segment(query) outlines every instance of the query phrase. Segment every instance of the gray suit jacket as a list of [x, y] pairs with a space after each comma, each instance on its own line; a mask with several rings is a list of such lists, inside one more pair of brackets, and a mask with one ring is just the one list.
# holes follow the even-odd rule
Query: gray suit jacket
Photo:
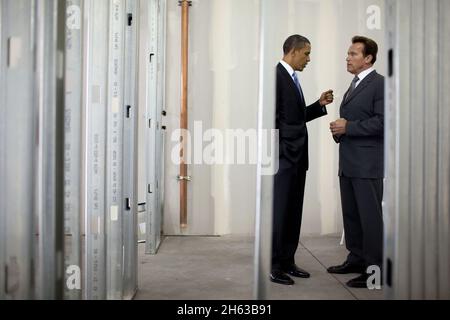
[[367, 178], [378, 179], [384, 177], [384, 77], [373, 71], [363, 79], [356, 89], [352, 93], [350, 97], [345, 101], [346, 94], [340, 108], [340, 117], [347, 120], [346, 134], [338, 138], [334, 137], [336, 142], [340, 143], [339, 152], [339, 176], [344, 176], [354, 178]]

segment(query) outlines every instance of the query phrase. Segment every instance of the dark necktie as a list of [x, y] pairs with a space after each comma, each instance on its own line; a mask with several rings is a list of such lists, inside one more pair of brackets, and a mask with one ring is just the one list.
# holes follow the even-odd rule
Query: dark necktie
[[355, 76], [351, 83], [350, 87], [349, 88], [346, 96], [345, 101], [347, 101], [356, 87], [356, 84], [359, 80], [358, 76]]

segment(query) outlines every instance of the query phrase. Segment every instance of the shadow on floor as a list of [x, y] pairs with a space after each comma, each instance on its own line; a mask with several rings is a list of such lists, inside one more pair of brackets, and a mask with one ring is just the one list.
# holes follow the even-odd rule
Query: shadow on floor
[[[253, 261], [253, 237], [232, 235], [219, 237], [166, 237], [157, 255], [144, 255], [144, 244], [139, 244], [139, 291], [134, 299], [163, 300], [231, 300], [252, 299]], [[339, 245], [340, 236], [316, 236], [302, 237], [296, 257], [297, 264], [311, 273], [311, 279], [301, 279], [295, 278], [296, 283], [292, 286], [286, 286], [270, 283], [269, 299], [296, 300], [357, 300], [362, 299], [366, 300], [383, 299], [382, 290], [355, 289], [345, 287], [345, 282], [358, 275], [333, 275], [326, 272], [328, 266], [342, 263], [345, 259], [347, 254], [345, 247]]]

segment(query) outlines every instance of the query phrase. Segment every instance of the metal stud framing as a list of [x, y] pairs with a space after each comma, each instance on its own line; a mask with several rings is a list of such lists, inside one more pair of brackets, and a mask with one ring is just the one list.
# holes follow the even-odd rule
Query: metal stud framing
[[123, 298], [127, 299], [131, 299], [134, 295], [137, 289], [137, 211], [138, 207], [137, 190], [137, 157], [132, 156], [138, 153], [136, 152], [137, 134], [137, 58], [137, 41], [139, 21], [138, 8], [138, 2], [135, 0], [126, 0], [126, 7], [127, 18], [125, 32], [125, 73], [124, 104], [125, 108], [123, 109], [124, 117], [123, 170], [123, 196], [125, 200], [124, 205], [123, 218], [123, 246], [124, 250], [123, 257]]
[[85, 1], [86, 28], [85, 37], [85, 71], [86, 145], [86, 220], [85, 297], [89, 299], [121, 299], [125, 296], [131, 298], [137, 288], [135, 272], [137, 262], [135, 217], [136, 209], [134, 193], [134, 170], [135, 166], [133, 161], [135, 116], [136, 25], [133, 19], [136, 15], [136, 1], [110, 0], [108, 1]]
[[148, 56], [146, 72], [146, 90], [147, 94], [146, 105], [146, 118], [148, 126], [145, 138], [147, 174], [146, 225], [146, 241], [145, 252], [148, 254], [156, 254], [161, 241], [162, 219], [162, 172], [163, 168], [162, 164], [163, 140], [164, 135], [161, 123], [162, 113], [164, 109], [164, 93], [165, 55], [164, 51], [165, 43], [163, 36], [165, 30], [166, 0], [149, 0], [141, 2], [142, 7], [142, 20], [141, 31], [148, 30], [148, 35], [141, 34], [141, 44], [146, 50], [143, 54]]
[[85, 19], [89, 19], [89, 24], [84, 32], [90, 34], [84, 39], [86, 64], [84, 84], [85, 88], [86, 132], [86, 148], [85, 152], [86, 162], [86, 191], [85, 232], [86, 239], [85, 280], [85, 299], [106, 299], [106, 241], [105, 232], [106, 220], [108, 216], [106, 204], [106, 151], [107, 137], [106, 133], [108, 104], [108, 66], [109, 15], [110, 3], [106, 0], [85, 0]]
[[81, 218], [80, 213], [82, 209], [82, 184], [84, 181], [84, 177], [82, 173], [82, 158], [81, 147], [83, 139], [82, 132], [82, 121], [83, 115], [82, 108], [82, 90], [83, 92], [82, 79], [83, 75], [82, 70], [83, 62], [82, 58], [83, 20], [83, 15], [82, 0], [69, 0], [67, 4], [66, 31], [66, 40], [65, 57], [66, 61], [65, 68], [66, 79], [65, 84], [65, 131], [64, 174], [65, 178], [64, 193], [65, 241], [65, 299], [71, 299], [73, 300], [81, 298], [81, 279], [76, 283], [71, 283], [71, 276], [80, 271], [81, 263]]
[[386, 293], [388, 298], [413, 299], [448, 299], [450, 294], [449, 223], [450, 156], [449, 141], [450, 114], [448, 110], [449, 100], [446, 91], [450, 84], [448, 61], [450, 54], [450, 48], [446, 39], [450, 30], [450, 25], [445, 16], [450, 8], [448, 1], [436, 0], [426, 2], [422, 0], [401, 1], [387, 1], [387, 34], [390, 52], [390, 74], [387, 81], [386, 124], [386, 182], [385, 213], [386, 217], [385, 268]]
[[3, 114], [0, 127], [1, 147], [0, 170], [0, 188], [2, 196], [2, 201], [0, 205], [1, 225], [1, 238], [0, 260], [1, 264], [0, 281], [2, 285], [0, 289], [0, 298], [15, 299], [28, 299], [33, 297], [32, 286], [32, 279], [34, 248], [34, 203], [35, 197], [33, 192], [35, 180], [35, 143], [38, 114], [35, 102], [34, 72], [35, 36], [33, 32], [36, 6], [35, 1], [1, 1], [1, 63], [0, 67], [1, 81], [1, 110]]
[[[126, 0], [31, 0], [5, 0], [0, 3], [0, 106], [3, 115], [0, 119], [0, 277], [0, 299], [124, 299], [132, 299], [137, 289], [137, 149], [138, 45], [139, 33], [148, 39], [149, 25], [140, 31], [139, 5], [150, 1]], [[147, 109], [158, 129], [154, 134], [156, 155], [162, 147], [160, 122], [164, 85], [151, 82], [155, 103]], [[160, 54], [153, 64], [154, 78], [163, 79], [163, 59]], [[163, 1], [153, 3], [147, 8], [156, 15]], [[156, 30], [161, 30], [161, 20], [154, 19]], [[153, 172], [155, 181], [162, 179], [162, 174]], [[161, 164], [155, 165], [156, 160], [148, 165], [160, 170]]]
[[[262, 156], [267, 150], [264, 146], [268, 143], [264, 139], [264, 130], [271, 130], [275, 128], [275, 77], [274, 66], [268, 61], [276, 61], [275, 57], [276, 53], [272, 47], [274, 40], [270, 31], [275, 19], [270, 19], [272, 13], [279, 4], [274, 0], [262, 0], [260, 6], [260, 16], [259, 55], [259, 82], [258, 105], [258, 147], [256, 191], [256, 204], [254, 266], [255, 271], [253, 285], [253, 295], [254, 299], [267, 299], [269, 296], [269, 284], [267, 276], [270, 272], [272, 228], [273, 175], [264, 174], [264, 166], [262, 162]], [[278, 154], [272, 156], [272, 161], [277, 160]]]
[[0, 298], [13, 299], [51, 299], [62, 297], [62, 269], [63, 250], [62, 227], [62, 158], [63, 126], [61, 106], [62, 102], [63, 57], [61, 53], [61, 39], [57, 35], [57, 26], [63, 21], [58, 13], [64, 6], [53, 0], [41, 1], [2, 1], [0, 5], [0, 51], [1, 61], [0, 65], [1, 81], [0, 95], [3, 114], [0, 127], [1, 144], [0, 171], [0, 187], [2, 191], [0, 243]]

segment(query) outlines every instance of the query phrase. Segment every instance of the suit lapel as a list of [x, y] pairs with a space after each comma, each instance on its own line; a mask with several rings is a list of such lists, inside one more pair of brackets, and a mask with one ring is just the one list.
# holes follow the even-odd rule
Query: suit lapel
[[348, 92], [345, 94], [343, 102], [341, 105], [342, 106], [347, 104], [356, 96], [361, 92], [362, 92], [367, 85], [376, 77], [374, 76], [378, 73], [375, 71], [373, 71], [362, 80], [361, 82], [355, 89], [347, 100], [345, 101], [346, 96]]
[[289, 74], [284, 66], [280, 63], [279, 62], [278, 67], [285, 78], [285, 80], [289, 85], [294, 92], [296, 92], [299, 102], [303, 104], [306, 107], [305, 102], [302, 98], [300, 93], [295, 84], [292, 78]]

